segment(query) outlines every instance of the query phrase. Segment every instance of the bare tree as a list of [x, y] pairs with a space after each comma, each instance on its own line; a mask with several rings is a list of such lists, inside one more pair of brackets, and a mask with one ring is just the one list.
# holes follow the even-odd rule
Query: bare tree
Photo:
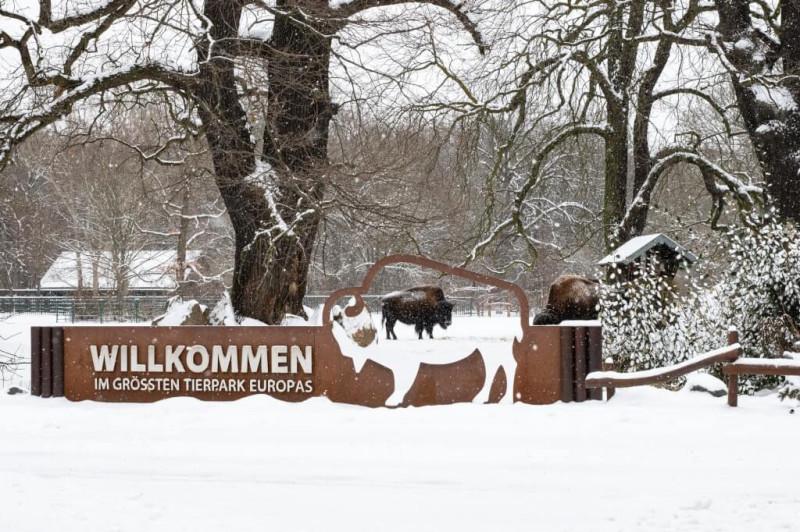
[[[698, 48], [697, 32], [703, 32], [704, 17], [714, 6], [692, 1], [680, 5], [672, 0], [619, 2], [615, 0], [589, 3], [539, 1], [509, 3], [509, 19], [520, 18], [528, 23], [509, 24], [505, 50], [492, 49], [501, 56], [477, 77], [461, 76], [441, 60], [438, 65], [460, 79], [465, 99], [457, 104], [432, 103], [429, 108], [490, 124], [492, 116], [510, 116], [513, 121], [495, 151], [494, 165], [486, 173], [487, 202], [485, 231], [466, 260], [475, 260], [499, 242], [513, 237], [522, 240], [534, 261], [540, 248], [548, 243], [531, 230], [536, 219], [551, 224], [550, 215], [557, 214], [570, 224], [575, 223], [573, 209], [581, 207], [543, 186], [548, 176], [562, 179], [584, 159], [594, 156], [597, 145], [601, 150], [600, 163], [593, 174], [600, 179], [585, 184], [602, 190], [601, 216], [605, 248], [610, 249], [645, 230], [654, 190], [674, 171], [691, 165], [712, 201], [707, 221], [714, 226], [729, 199], [734, 201], [746, 222], [763, 202], [759, 176], [738, 173], [726, 167], [703, 137], [679, 123], [666, 127], [662, 107], [675, 101], [698, 101], [719, 115], [726, 127], [720, 134], [733, 136], [727, 109], [707, 93], [713, 85], [693, 62], [707, 59], [706, 48]], [[515, 167], [509, 199], [496, 203], [493, 193], [510, 167]]]
[[[398, 0], [356, 0], [345, 3], [316, 0], [278, 0], [272, 4], [259, 1], [207, 0], [201, 8], [191, 0], [177, 2], [120, 0], [99, 3], [96, 8], [71, 11], [62, 16], [55, 15], [48, 0], [42, 0], [36, 20], [4, 7], [0, 11], [4, 25], [13, 28], [0, 33], [0, 48], [16, 51], [18, 66], [0, 104], [0, 157], [6, 163], [12, 148], [89, 100], [97, 113], [107, 102], [129, 100], [145, 92], [184, 101], [175, 117], [189, 132], [206, 137], [218, 186], [237, 236], [232, 299], [237, 312], [270, 323], [278, 323], [285, 312], [302, 313], [302, 297], [306, 289], [308, 268], [320, 221], [328, 160], [328, 129], [337, 107], [332, 101], [328, 83], [332, 46], [341, 31], [367, 9], [406, 4]], [[256, 158], [257, 141], [252, 137], [237, 71], [243, 60], [260, 61], [269, 78], [265, 105], [268, 110], [263, 137], [263, 158]], [[482, 48], [481, 36], [469, 15], [469, 3], [457, 4], [447, 0], [424, 0], [425, 4], [450, 12]], [[243, 22], [245, 11], [254, 11], [268, 23], [266, 32], [250, 32]], [[134, 41], [133, 48], [119, 50], [119, 44]], [[169, 50], [182, 49], [180, 56], [169, 58]], [[196, 109], [199, 125], [192, 120], [192, 109]], [[62, 36], [59, 46], [48, 46]], [[43, 32], [54, 38], [40, 39]]]
[[58, 199], [53, 190], [47, 186], [48, 176], [43, 165], [37, 164], [47, 153], [47, 142], [38, 146], [31, 144], [20, 151], [11, 165], [0, 178], [0, 288], [34, 289], [59, 250], [52, 244], [67, 236], [67, 231], [54, 206]]

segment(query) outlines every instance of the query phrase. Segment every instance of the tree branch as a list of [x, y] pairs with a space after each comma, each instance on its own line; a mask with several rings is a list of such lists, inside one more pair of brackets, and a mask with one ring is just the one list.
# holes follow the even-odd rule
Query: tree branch
[[[471, 20], [464, 6], [464, 2], [460, 3], [456, 3], [450, 0], [418, 0], [414, 3], [421, 3], [433, 5], [441, 8], [453, 13], [472, 38], [483, 56], [488, 49], [488, 45], [484, 42], [483, 37], [475, 22]], [[369, 9], [409, 3], [412, 3], [410, 0], [353, 0], [353, 1], [333, 8], [334, 12], [340, 14], [343, 18], [347, 18]]]
[[52, 20], [52, 13], [50, 0], [41, 0], [39, 19], [37, 24], [42, 27], [49, 29], [51, 32], [56, 33], [97, 20], [103, 17], [110, 16], [117, 18], [121, 16], [136, 3], [137, 0], [112, 0], [105, 5], [92, 11], [71, 16], [57, 20]]
[[41, 129], [55, 122], [70, 113], [74, 104], [91, 96], [132, 83], [147, 81], [165, 84], [179, 91], [185, 89], [188, 77], [166, 69], [158, 65], [139, 65], [108, 72], [104, 75], [94, 77], [64, 91], [52, 101], [26, 112], [0, 117], [0, 170], [8, 163], [14, 147]]
[[[663, 173], [672, 167], [680, 163], [687, 163], [696, 166], [704, 175], [704, 180], [710, 175], [722, 182], [722, 186], [718, 184], [716, 190], [720, 196], [726, 193], [732, 194], [743, 211], [750, 211], [757, 202], [762, 202], [763, 190], [759, 187], [746, 184], [719, 166], [697, 153], [686, 149], [678, 148], [667, 151], [654, 165], [630, 206], [619, 226], [619, 231], [623, 233], [630, 229], [630, 225], [642, 209], [646, 209], [649, 205], [651, 195]], [[705, 184], [709, 189], [709, 183]]]

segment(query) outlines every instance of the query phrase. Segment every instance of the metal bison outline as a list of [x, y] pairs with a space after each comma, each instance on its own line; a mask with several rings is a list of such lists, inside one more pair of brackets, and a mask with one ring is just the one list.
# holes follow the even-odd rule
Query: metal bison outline
[[[508, 282], [413, 255], [385, 257], [369, 270], [362, 285], [335, 291], [323, 305], [322, 325], [269, 327], [245, 326], [210, 327], [204, 326], [166, 327], [117, 326], [109, 327], [48, 327], [32, 329], [33, 358], [31, 365], [32, 387], [37, 382], [43, 398], [61, 391], [70, 401], [93, 400], [112, 402], [151, 402], [175, 396], [189, 396], [204, 400], [232, 400], [263, 393], [281, 400], [296, 402], [322, 396], [333, 402], [371, 407], [444, 405], [453, 403], [514, 401], [532, 404], [548, 404], [558, 401], [574, 383], [562, 364], [565, 341], [572, 341], [572, 330], [558, 327], [529, 325], [529, 307], [527, 298], [520, 288]], [[410, 263], [509, 291], [517, 296], [521, 312], [519, 323], [521, 332], [512, 340], [505, 342], [485, 342], [480, 338], [454, 338], [445, 342], [411, 342], [418, 347], [410, 350], [400, 342], [387, 342], [388, 352], [371, 353], [355, 344], [342, 327], [333, 326], [330, 310], [339, 299], [352, 296], [354, 305], [343, 310], [351, 318], [364, 309], [362, 295], [368, 292], [376, 274], [388, 264]], [[224, 342], [238, 346], [303, 346], [313, 348], [313, 366], [303, 381], [312, 388], [265, 391], [232, 389], [227, 391], [169, 390], [95, 390], [92, 376], [96, 373], [92, 357], [88, 355], [91, 345], [115, 344], [125, 337], [130, 345], [183, 345], [191, 342], [196, 345], [211, 346]], [[221, 370], [205, 376], [227, 378], [230, 372]], [[263, 377], [262, 372], [254, 371], [247, 374], [255, 379]], [[158, 376], [164, 373], [154, 369], [148, 375]], [[391, 357], [391, 351], [410, 356]], [[417, 356], [418, 352], [427, 352], [425, 357]], [[484, 347], [492, 356], [480, 352]]]
[[[375, 406], [392, 406], [446, 404], [458, 402], [497, 402], [501, 400], [545, 404], [558, 401], [561, 384], [560, 334], [557, 328], [530, 326], [530, 307], [526, 294], [519, 286], [503, 280], [415, 255], [394, 255], [379, 260], [367, 272], [361, 286], [343, 288], [332, 293], [326, 301], [322, 312], [323, 326], [330, 334], [337, 351], [352, 362], [352, 373], [337, 380], [326, 395], [335, 401], [363, 403], [366, 399]], [[442, 343], [438, 352], [412, 360], [386, 356], [374, 345], [363, 348], [348, 342], [346, 336], [332, 327], [331, 310], [340, 299], [352, 297], [352, 303], [343, 310], [348, 317], [355, 318], [366, 308], [362, 296], [368, 293], [377, 274], [386, 267], [398, 263], [412, 264], [508, 291], [516, 296], [519, 306], [521, 335], [509, 343], [507, 352], [493, 359], [484, 355], [476, 345], [463, 352], [448, 352], [447, 343]], [[390, 375], [391, 387], [386, 381]]]

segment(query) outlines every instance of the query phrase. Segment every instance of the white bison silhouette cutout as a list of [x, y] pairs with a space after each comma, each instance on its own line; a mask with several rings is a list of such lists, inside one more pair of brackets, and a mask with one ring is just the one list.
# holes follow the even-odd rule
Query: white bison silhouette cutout
[[[458, 321], [456, 317], [452, 333], [432, 341], [420, 341], [415, 338], [391, 342], [373, 343], [365, 347], [358, 346], [348, 335], [343, 326], [333, 322], [333, 335], [343, 355], [352, 359], [356, 372], [360, 373], [367, 361], [370, 360], [390, 370], [394, 379], [394, 391], [385, 402], [385, 406], [397, 406], [403, 403], [406, 395], [413, 385], [418, 375], [421, 364], [438, 365], [450, 364], [468, 358], [476, 349], [480, 352], [485, 368], [485, 381], [482, 388], [473, 399], [473, 403], [485, 403], [489, 401], [491, 386], [500, 368], [504, 370], [506, 378], [506, 390], [501, 402], [513, 402], [513, 386], [517, 363], [513, 355], [513, 347], [515, 339], [521, 339], [522, 332], [518, 322], [513, 335], [493, 336], [478, 336], [468, 328], [458, 332]], [[362, 322], [366, 320], [365, 316], [359, 315], [352, 319]]]

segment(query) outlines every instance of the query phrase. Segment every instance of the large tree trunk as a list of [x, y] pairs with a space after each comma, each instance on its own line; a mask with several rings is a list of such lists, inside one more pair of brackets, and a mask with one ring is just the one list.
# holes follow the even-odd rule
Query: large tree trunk
[[[800, 73], [800, 0], [782, 0], [781, 5], [781, 29], [779, 46], [770, 46], [760, 38], [753, 24], [748, 0], [717, 0], [716, 4], [720, 15], [719, 31], [722, 35], [728, 60], [738, 71], [731, 76], [739, 108], [757, 155], [773, 204], [781, 218], [800, 220], [800, 82], [797, 77]], [[764, 78], [774, 80], [774, 85], [769, 87]], [[782, 65], [782, 72], [773, 71]]]
[[636, 210], [627, 228], [623, 228], [622, 233], [623, 242], [633, 237], [641, 236], [646, 229], [651, 199], [651, 191], [642, 189], [653, 167], [653, 159], [648, 137], [652, 111], [655, 102], [654, 95], [655, 88], [665, 68], [670, 56], [673, 42], [669, 40], [661, 40], [657, 46], [652, 65], [644, 74], [638, 91], [636, 103], [636, 111], [633, 129], [633, 157], [634, 161], [633, 182], [633, 198], [642, 192], [641, 201], [645, 203], [646, 207]]
[[304, 315], [302, 300], [306, 290], [313, 249], [321, 219], [320, 205], [324, 192], [324, 183], [328, 162], [328, 134], [330, 121], [335, 111], [329, 92], [329, 78], [331, 39], [325, 35], [333, 35], [331, 28], [313, 27], [313, 21], [296, 12], [290, 16], [276, 15], [271, 43], [277, 51], [268, 66], [269, 89], [268, 94], [269, 112], [264, 134], [264, 159], [274, 173], [276, 208], [283, 223], [290, 224], [291, 233], [280, 232], [273, 246], [274, 257], [269, 266], [265, 286], [258, 286], [274, 309]]
[[627, 201], [628, 165], [628, 154], [627, 109], [621, 106], [609, 105], [608, 120], [610, 132], [606, 139], [605, 148], [605, 172], [603, 217], [605, 246], [608, 251], [615, 249], [619, 244], [627, 240], [627, 236], [619, 232], [620, 224], [625, 214]]
[[202, 65], [197, 92], [201, 116], [210, 148], [218, 186], [235, 230], [235, 261], [231, 299], [237, 313], [271, 324], [279, 323], [286, 312], [303, 315], [302, 299], [305, 293], [313, 248], [320, 222], [319, 204], [325, 191], [323, 182], [327, 160], [328, 127], [333, 113], [328, 86], [330, 39], [311, 27], [299, 12], [276, 16], [268, 65], [268, 122], [265, 129], [263, 166], [257, 163], [245, 112], [240, 103], [233, 71], [232, 52], [227, 53], [223, 43], [236, 39], [241, 6], [226, 0], [208, 0], [205, 9], [206, 15], [213, 24], [211, 32], [216, 44], [213, 58]]
[[607, 119], [610, 132], [606, 139], [605, 158], [604, 206], [603, 213], [605, 247], [610, 252], [630, 237], [626, 229], [621, 224], [626, 212], [630, 167], [628, 158], [630, 153], [629, 124], [631, 108], [631, 100], [628, 92], [633, 83], [638, 51], [638, 42], [633, 38], [641, 32], [646, 4], [645, 0], [635, 0], [627, 4], [623, 3], [617, 5], [611, 19], [609, 42], [609, 52], [607, 62], [608, 78], [614, 93], [606, 93]]

